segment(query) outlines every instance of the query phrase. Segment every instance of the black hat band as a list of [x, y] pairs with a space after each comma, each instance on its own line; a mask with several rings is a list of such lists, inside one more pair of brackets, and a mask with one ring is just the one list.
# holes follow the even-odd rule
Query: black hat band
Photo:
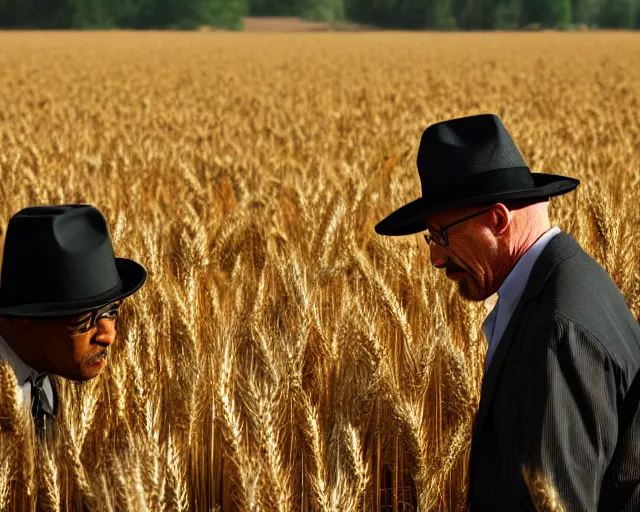
[[[442, 202], [459, 200], [468, 197], [486, 196], [495, 195], [505, 192], [514, 192], [531, 190], [535, 188], [535, 183], [528, 167], [514, 167], [508, 168], [491, 170], [466, 176], [457, 181], [451, 181], [447, 183], [423, 183], [437, 190], [437, 200]], [[423, 187], [423, 198], [432, 201], [436, 198]]]

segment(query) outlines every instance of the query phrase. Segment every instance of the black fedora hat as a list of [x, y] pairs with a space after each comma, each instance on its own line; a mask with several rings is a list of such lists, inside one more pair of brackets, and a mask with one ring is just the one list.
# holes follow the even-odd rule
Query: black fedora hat
[[131, 260], [115, 257], [105, 218], [95, 207], [83, 204], [27, 207], [16, 214], [9, 221], [5, 240], [0, 283], [0, 316], [21, 317], [57, 317], [83, 313], [124, 298], [134, 293], [145, 283], [147, 272], [141, 265]]
[[514, 200], [529, 199], [542, 201], [574, 190], [580, 183], [578, 179], [552, 174], [531, 172], [510, 135], [497, 115], [482, 114], [474, 116], [453, 119], [431, 125], [423, 132], [417, 156], [417, 165], [423, 196], [398, 209], [376, 225], [375, 229], [378, 234], [393, 236], [414, 234], [426, 229], [425, 217], [429, 214], [448, 209]]

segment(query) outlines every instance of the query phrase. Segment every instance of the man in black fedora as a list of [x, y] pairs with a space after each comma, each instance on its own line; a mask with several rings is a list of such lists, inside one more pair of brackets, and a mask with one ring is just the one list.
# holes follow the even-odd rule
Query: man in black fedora
[[76, 381], [86, 381], [99, 375], [106, 363], [109, 349], [116, 337], [116, 321], [121, 301], [138, 290], [146, 280], [146, 270], [134, 261], [115, 257], [105, 220], [99, 210], [89, 205], [32, 206], [21, 210], [10, 219], [6, 234], [0, 280], [0, 358], [9, 362], [14, 370], [25, 400], [30, 406], [38, 432], [44, 433], [55, 418], [57, 407], [57, 395], [48, 374], [53, 374]]
[[640, 328], [621, 293], [604, 269], [581, 248], [572, 236], [549, 224], [548, 199], [572, 191], [580, 184], [578, 180], [553, 174], [531, 173], [507, 130], [496, 115], [479, 115], [433, 124], [423, 132], [417, 159], [423, 196], [394, 212], [376, 226], [377, 233], [390, 236], [407, 235], [426, 230], [432, 264], [453, 280], [464, 299], [481, 302], [497, 292], [498, 302], [483, 324], [488, 346], [481, 398], [473, 433], [470, 466], [469, 506], [472, 511], [536, 511], [524, 474], [537, 475], [554, 486], [567, 511], [631, 512], [640, 510]]

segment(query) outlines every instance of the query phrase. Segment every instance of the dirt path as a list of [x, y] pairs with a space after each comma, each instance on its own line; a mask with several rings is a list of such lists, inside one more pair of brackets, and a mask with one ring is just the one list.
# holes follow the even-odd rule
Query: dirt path
[[[314, 22], [295, 17], [243, 17], [244, 31], [261, 32], [313, 32], [332, 31], [331, 24], [324, 22]], [[366, 28], [355, 24], [342, 23], [337, 26], [333, 26], [333, 30], [362, 30]]]

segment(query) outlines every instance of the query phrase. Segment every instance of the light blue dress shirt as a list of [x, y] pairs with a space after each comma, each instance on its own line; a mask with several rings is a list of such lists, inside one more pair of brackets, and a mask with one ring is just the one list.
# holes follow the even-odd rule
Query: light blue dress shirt
[[[38, 375], [36, 371], [21, 360], [2, 336], [0, 336], [0, 360], [5, 360], [10, 364], [16, 376], [23, 398], [25, 404], [30, 407], [31, 397], [31, 383], [29, 380], [30, 377], [35, 380]], [[53, 388], [48, 375], [43, 382], [43, 388], [48, 401], [49, 408], [53, 408], [54, 398]]]
[[494, 353], [524, 290], [535, 262], [550, 240], [561, 231], [559, 227], [555, 226], [542, 235], [525, 253], [519, 260], [498, 290], [498, 299], [493, 309], [483, 323], [482, 328], [488, 343], [488, 349], [485, 364], [485, 372], [488, 368]]

